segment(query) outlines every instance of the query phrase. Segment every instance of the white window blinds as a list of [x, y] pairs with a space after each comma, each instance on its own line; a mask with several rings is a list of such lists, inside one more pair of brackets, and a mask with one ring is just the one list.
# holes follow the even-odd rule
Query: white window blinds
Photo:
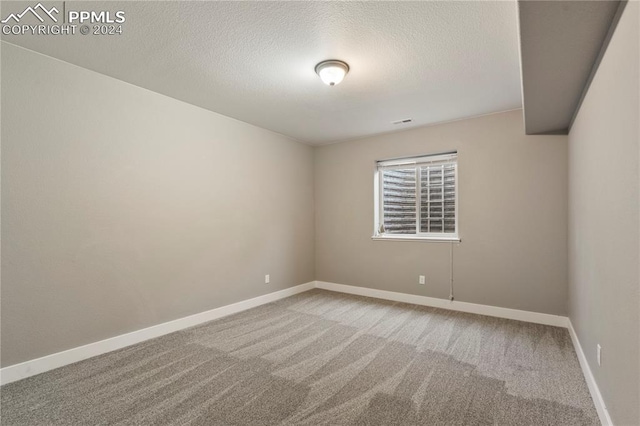
[[450, 153], [377, 162], [378, 182], [378, 196], [377, 235], [401, 235], [457, 237], [457, 153]]

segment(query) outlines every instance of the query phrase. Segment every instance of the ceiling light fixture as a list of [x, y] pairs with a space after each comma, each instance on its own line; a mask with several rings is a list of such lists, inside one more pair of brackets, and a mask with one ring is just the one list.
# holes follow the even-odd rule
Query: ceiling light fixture
[[330, 86], [338, 85], [344, 78], [348, 72], [349, 68], [348, 64], [342, 61], [336, 60], [327, 60], [316, 64], [315, 71], [319, 76], [324, 83]]

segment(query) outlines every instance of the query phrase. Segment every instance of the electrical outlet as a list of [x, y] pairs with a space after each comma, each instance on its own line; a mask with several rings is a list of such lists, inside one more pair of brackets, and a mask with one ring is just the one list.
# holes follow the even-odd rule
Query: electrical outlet
[[269, 284], [270, 282], [270, 275], [268, 274], [266, 275], [265, 276], [265, 284]]
[[602, 349], [600, 344], [597, 344], [597, 362], [600, 367], [601, 365], [601, 355]]
[[421, 285], [425, 285], [425, 277], [424, 275], [420, 275], [419, 278], [419, 284]]

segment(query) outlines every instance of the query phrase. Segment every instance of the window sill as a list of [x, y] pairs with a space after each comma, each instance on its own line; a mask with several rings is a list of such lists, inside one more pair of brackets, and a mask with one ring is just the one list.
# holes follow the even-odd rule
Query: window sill
[[387, 236], [375, 235], [370, 238], [375, 241], [408, 241], [431, 242], [461, 242], [460, 238], [456, 236], [448, 237], [437, 237], [415, 236], [405, 236], [399, 235]]

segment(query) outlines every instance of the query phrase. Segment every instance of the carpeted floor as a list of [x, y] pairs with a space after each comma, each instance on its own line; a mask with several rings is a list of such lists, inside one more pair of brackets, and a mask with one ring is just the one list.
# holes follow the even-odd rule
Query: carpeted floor
[[593, 425], [599, 422], [567, 330], [558, 328], [315, 290], [267, 305], [0, 387], [2, 425], [97, 424], [290, 425], [471, 425], [484, 424], [513, 425]]

